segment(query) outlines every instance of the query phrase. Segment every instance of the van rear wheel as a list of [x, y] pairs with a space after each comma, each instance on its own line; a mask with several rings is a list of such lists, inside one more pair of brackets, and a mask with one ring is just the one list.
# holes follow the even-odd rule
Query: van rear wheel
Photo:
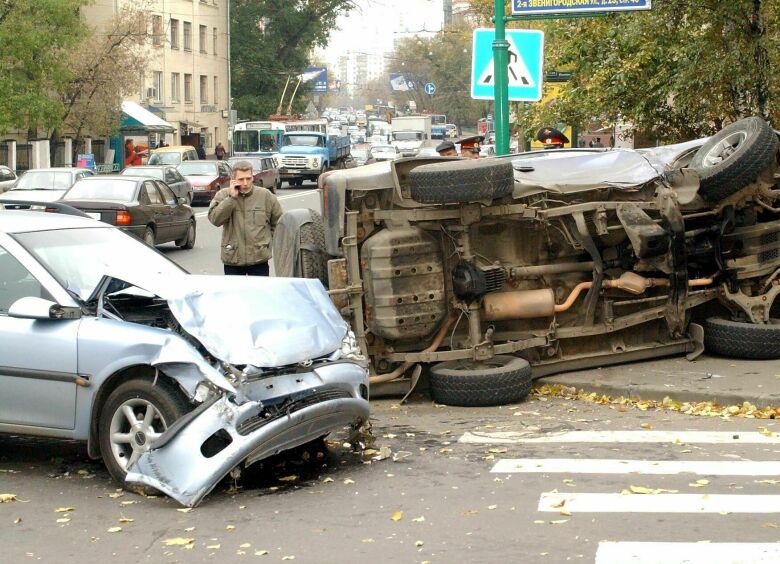
[[430, 372], [430, 387], [433, 400], [439, 403], [453, 406], [472, 407], [501, 405], [518, 402], [528, 396], [532, 387], [531, 366], [525, 359], [507, 355], [498, 355], [484, 362], [478, 362], [471, 360], [459, 360], [443, 362], [433, 366]]

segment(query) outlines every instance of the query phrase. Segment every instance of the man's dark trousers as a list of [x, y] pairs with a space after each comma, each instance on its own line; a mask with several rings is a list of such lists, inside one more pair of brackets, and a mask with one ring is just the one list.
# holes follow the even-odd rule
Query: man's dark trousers
[[224, 275], [240, 275], [263, 276], [269, 276], [269, 266], [267, 262], [263, 262], [252, 265], [232, 265], [224, 264]]

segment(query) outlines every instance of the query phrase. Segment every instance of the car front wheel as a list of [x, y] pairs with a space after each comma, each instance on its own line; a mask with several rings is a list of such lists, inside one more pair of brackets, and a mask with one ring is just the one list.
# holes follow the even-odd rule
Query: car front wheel
[[110, 394], [101, 411], [98, 428], [98, 436], [101, 455], [110, 474], [118, 482], [124, 485], [126, 475], [141, 455], [150, 450], [154, 443], [167, 428], [188, 411], [189, 405], [181, 394], [167, 380], [159, 379], [156, 383], [150, 378], [135, 378], [121, 384]]

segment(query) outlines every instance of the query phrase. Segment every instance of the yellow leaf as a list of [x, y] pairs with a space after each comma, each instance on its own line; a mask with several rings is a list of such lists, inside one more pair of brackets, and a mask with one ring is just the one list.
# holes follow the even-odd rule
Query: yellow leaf
[[235, 526], [233, 525], [228, 525], [224, 528], [228, 531], [232, 531], [235, 530]]
[[554, 525], [560, 524], [564, 524], [570, 521], [567, 519], [563, 520], [552, 520], [548, 522], [551, 524], [556, 524]]
[[486, 508], [490, 510], [495, 510], [497, 507], [497, 505], [493, 504], [494, 505], [490, 505]]
[[413, 518], [412, 521], [415, 522], [423, 522], [425, 521], [425, 517], [423, 516], [419, 516], [421, 517]]
[[125, 494], [122, 492], [114, 492], [116, 493], [112, 493], [108, 494], [108, 497], [111, 498], [115, 499], [123, 496]]
[[17, 501], [17, 496], [14, 494], [4, 493], [0, 493], [0, 503], [9, 503], [15, 501]]
[[298, 476], [296, 475], [291, 475], [287, 476], [278, 478], [278, 481], [287, 482], [293, 482], [298, 480]]
[[183, 513], [188, 513], [192, 511], [192, 508], [188, 507], [189, 508], [177, 508], [176, 511]]
[[366, 543], [373, 543], [376, 541], [372, 538], [366, 538], [361, 540], [363, 541], [361, 542]]
[[254, 553], [255, 556], [261, 556], [268, 555], [269, 553], [269, 551], [265, 550], [256, 550]]
[[768, 479], [764, 480], [758, 480], [754, 482], [756, 483], [760, 483], [774, 485], [780, 483], [780, 480]]
[[322, 483], [330, 483], [334, 482], [333, 478], [329, 477], [327, 477], [322, 480]]
[[122, 528], [117, 526], [113, 527], [111, 527], [106, 531], [109, 533], [117, 533], [122, 531]]
[[420, 540], [418, 540], [415, 542], [415, 546], [418, 547], [418, 548], [423, 546], [424, 544], [424, 542]]
[[532, 522], [535, 524], [545, 524], [546, 522], [542, 520], [536, 520]]
[[711, 482], [709, 480], [705, 479], [696, 480], [696, 484], [707, 485]]
[[397, 511], [392, 514], [391, 519], [392, 520], [396, 522], [401, 520], [403, 516], [403, 514], [401, 511]]
[[571, 512], [565, 509], [562, 509], [559, 513], [560, 515], [565, 516], [570, 516], [572, 515]]
[[175, 537], [173, 538], [169, 538], [162, 541], [165, 546], [185, 546], [194, 543], [195, 538]]
[[649, 423], [644, 423], [640, 425], [640, 426], [645, 429], [652, 429], [652, 425]]
[[195, 529], [195, 527], [188, 527], [184, 529], [184, 532], [193, 532]]
[[216, 550], [221, 548], [221, 544], [213, 544], [211, 545], [207, 545], [206, 548], [209, 549]]
[[469, 510], [462, 512], [461, 515], [466, 516], [476, 515], [479, 514], [479, 511], [475, 510]]
[[568, 485], [572, 485], [574, 484], [574, 480], [572, 479], [562, 479], [563, 483]]
[[348, 478], [343, 481], [343, 483], [346, 485], [356, 484], [355, 483], [352, 479]]
[[61, 507], [56, 509], [55, 508], [55, 512], [60, 513], [64, 513], [76, 511], [74, 507]]
[[244, 543], [240, 545], [239, 548], [247, 548], [251, 547], [251, 544], [249, 543]]
[[22, 518], [19, 517], [14, 520], [14, 524], [18, 524], [22, 522]]
[[652, 489], [639, 486], [635, 486], [631, 485], [632, 486], [629, 486], [630, 491], [635, 494], [653, 494], [658, 493], [657, 490]]
[[508, 448], [492, 448], [488, 449], [489, 454], [490, 453], [496, 454], [500, 454], [508, 452]]
[[762, 524], [762, 527], [769, 528], [780, 528], [780, 525], [779, 525], [775, 523], [768, 522]]
[[561, 508], [565, 505], [566, 501], [566, 499], [562, 499], [560, 502], [554, 505], [553, 504], [553, 508]]
[[134, 500], [131, 500], [127, 501], [121, 501], [120, 504], [124, 506], [130, 505], [138, 503], [138, 502]]
[[134, 522], [134, 519], [132, 518], [120, 518], [119, 521], [119, 523], [130, 523]]
[[289, 555], [287, 556], [283, 556], [282, 559], [284, 561], [294, 560], [295, 558], [295, 556], [293, 555]]
[[60, 518], [55, 521], [58, 523], [66, 523], [70, 522], [71, 519], [69, 518]]

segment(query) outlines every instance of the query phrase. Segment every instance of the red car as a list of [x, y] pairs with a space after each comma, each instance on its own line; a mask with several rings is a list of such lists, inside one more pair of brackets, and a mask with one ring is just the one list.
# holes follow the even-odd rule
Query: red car
[[231, 175], [231, 168], [226, 162], [220, 161], [200, 161], [186, 161], [177, 166], [177, 170], [192, 184], [193, 192], [192, 204], [203, 203], [208, 204], [220, 189], [224, 188], [229, 186]]
[[278, 169], [272, 156], [259, 156], [250, 155], [241, 157], [231, 157], [227, 162], [232, 166], [241, 161], [247, 161], [253, 166], [253, 185], [265, 187], [275, 194], [277, 189], [281, 188], [281, 181]]

